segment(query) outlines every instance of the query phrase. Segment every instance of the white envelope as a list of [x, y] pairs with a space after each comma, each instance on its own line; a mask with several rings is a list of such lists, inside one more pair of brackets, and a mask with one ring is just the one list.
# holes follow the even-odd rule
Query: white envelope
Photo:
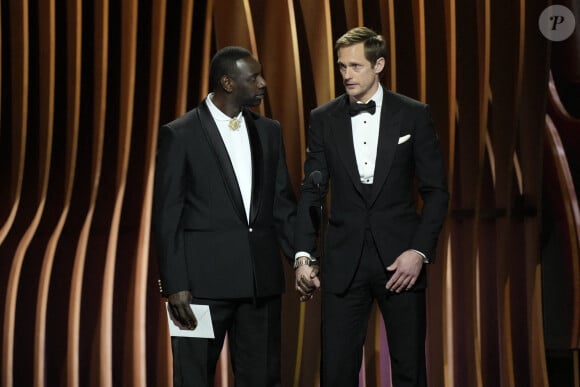
[[409, 140], [411, 136], [412, 135], [409, 134], [399, 137], [398, 142], [398, 144], [401, 144]]
[[169, 329], [170, 336], [190, 337], [199, 338], [215, 338], [214, 334], [210, 310], [208, 305], [203, 305], [189, 304], [197, 320], [197, 326], [194, 330], [184, 329], [177, 325], [172, 316], [169, 310], [168, 303], [166, 302], [166, 306]]

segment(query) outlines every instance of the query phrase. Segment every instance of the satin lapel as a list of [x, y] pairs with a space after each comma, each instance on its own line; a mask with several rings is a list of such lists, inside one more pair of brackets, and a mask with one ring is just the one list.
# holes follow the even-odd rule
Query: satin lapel
[[219, 171], [223, 179], [229, 195], [237, 211], [239, 217], [245, 222], [247, 222], [242, 196], [238, 184], [231, 161], [224, 143], [217, 127], [204, 100], [197, 110], [197, 113], [201, 128], [203, 130], [220, 166]]
[[250, 225], [254, 222], [258, 213], [258, 209], [260, 208], [261, 195], [260, 194], [262, 190], [264, 168], [263, 161], [264, 160], [262, 147], [257, 128], [254, 120], [249, 112], [245, 108], [243, 113], [248, 133], [251, 151], [252, 165], [252, 191], [250, 211]]
[[376, 199], [388, 175], [391, 168], [398, 141], [400, 130], [400, 109], [399, 102], [392, 97], [389, 91], [383, 88], [384, 93], [381, 111], [381, 116], [379, 133], [379, 137], [373, 182], [372, 194], [370, 204], [372, 205]]
[[334, 112], [330, 116], [330, 120], [329, 125], [333, 134], [338, 152], [344, 164], [346, 170], [358, 192], [363, 195], [354, 147], [352, 132], [351, 118], [348, 112], [347, 104], [348, 96], [344, 95]]

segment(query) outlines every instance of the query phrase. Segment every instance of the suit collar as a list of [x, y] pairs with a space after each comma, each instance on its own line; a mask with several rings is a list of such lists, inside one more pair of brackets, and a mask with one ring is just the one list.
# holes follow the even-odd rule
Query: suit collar
[[250, 211], [250, 224], [253, 224], [257, 216], [258, 210], [260, 207], [264, 168], [264, 162], [263, 151], [257, 127], [252, 113], [247, 109], [243, 109], [243, 114], [246, 124], [251, 151], [252, 165], [252, 191]]
[[348, 112], [349, 96], [344, 94], [338, 98], [334, 108], [331, 112], [329, 125], [332, 129], [337, 149], [344, 166], [354, 185], [359, 193], [364, 196], [360, 180], [352, 136], [352, 131], [351, 118]]
[[[219, 165], [219, 171], [224, 181], [225, 186], [236, 211], [241, 220], [246, 223], [247, 219], [242, 197], [232, 163], [229, 157], [227, 150], [207, 105], [204, 100], [197, 109], [197, 113], [200, 125], [217, 160]], [[263, 160], [262, 149], [257, 130], [254, 120], [251, 114], [247, 109], [243, 109], [246, 122], [251, 150], [252, 164], [252, 194], [250, 216], [250, 224], [255, 220], [260, 200], [260, 194], [263, 177]]]
[[400, 130], [400, 111], [401, 107], [400, 102], [393, 93], [383, 89], [384, 93], [383, 98], [383, 104], [381, 110], [381, 118], [379, 132], [379, 137], [373, 182], [373, 187], [370, 204], [374, 203], [381, 189], [387, 178], [391, 168], [398, 141]]

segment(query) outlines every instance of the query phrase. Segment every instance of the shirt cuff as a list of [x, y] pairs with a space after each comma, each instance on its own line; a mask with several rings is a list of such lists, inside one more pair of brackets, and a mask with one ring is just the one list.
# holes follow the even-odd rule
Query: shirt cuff
[[310, 259], [311, 260], [313, 260], [311, 256], [308, 252], [300, 251], [296, 253], [294, 258], [295, 260], [299, 258], [300, 257], [306, 257]]
[[430, 263], [429, 257], [428, 259], [425, 254], [417, 250], [413, 249], [410, 249], [413, 251], [419, 254], [423, 259], [423, 263]]

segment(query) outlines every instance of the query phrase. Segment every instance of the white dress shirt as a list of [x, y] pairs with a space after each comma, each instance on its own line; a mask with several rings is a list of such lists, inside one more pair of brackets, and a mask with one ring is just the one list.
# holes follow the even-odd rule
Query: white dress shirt
[[241, 111], [236, 118], [240, 121], [240, 125], [238, 129], [234, 130], [229, 127], [229, 123], [232, 118], [226, 115], [212, 103], [213, 93], [210, 93], [206, 99], [206, 103], [215, 122], [226, 148], [234, 170], [245, 208], [246, 218], [249, 224], [249, 218], [252, 187], [252, 164], [250, 144], [246, 125]]
[[363, 103], [367, 103], [373, 100], [377, 106], [374, 114], [365, 111], [351, 117], [353, 143], [361, 184], [372, 184], [373, 182], [378, 143], [381, 111], [383, 96], [383, 91], [380, 86], [372, 98]]

